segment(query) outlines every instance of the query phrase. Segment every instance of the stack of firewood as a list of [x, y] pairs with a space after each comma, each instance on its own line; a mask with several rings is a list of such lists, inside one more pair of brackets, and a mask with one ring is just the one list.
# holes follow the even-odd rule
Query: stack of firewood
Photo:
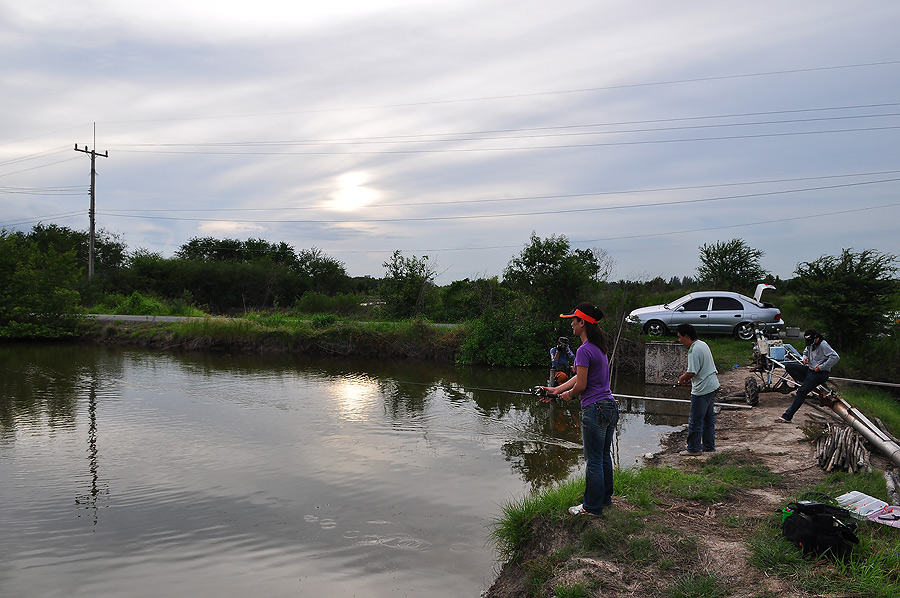
[[892, 471], [887, 468], [883, 474], [886, 483], [888, 495], [891, 504], [900, 506], [900, 471]]
[[865, 468], [868, 472], [872, 471], [869, 451], [865, 448], [863, 437], [852, 428], [848, 426], [829, 421], [825, 423], [826, 427], [823, 434], [816, 440], [816, 456], [819, 464], [825, 471], [842, 470], [852, 473], [860, 471]]

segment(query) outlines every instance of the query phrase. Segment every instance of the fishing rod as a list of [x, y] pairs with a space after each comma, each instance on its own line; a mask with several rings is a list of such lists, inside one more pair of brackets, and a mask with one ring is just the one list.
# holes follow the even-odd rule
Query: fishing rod
[[[449, 387], [454, 390], [493, 392], [508, 394], [535, 396], [540, 398], [553, 397], [549, 394], [540, 386], [536, 386], [530, 391], [519, 391], [503, 389], [464, 386], [459, 385]], [[612, 393], [616, 399], [624, 399], [667, 402], [690, 403], [691, 401], [687, 399], [639, 396]], [[739, 409], [750, 409], [751, 405], [745, 405], [729, 403], [714, 403], [714, 405], [726, 408]], [[396, 381], [403, 384], [423, 385], [428, 386], [433, 384], [420, 383], [403, 381]]]
[[[487, 388], [456, 385], [446, 384], [453, 390], [478, 391], [494, 392], [508, 394], [526, 395], [533, 396], [537, 396], [537, 390], [541, 387], [537, 386], [530, 391], [519, 391], [503, 389]], [[407, 381], [396, 381], [397, 383], [426, 386], [431, 386], [435, 384], [431, 383], [423, 383]]]

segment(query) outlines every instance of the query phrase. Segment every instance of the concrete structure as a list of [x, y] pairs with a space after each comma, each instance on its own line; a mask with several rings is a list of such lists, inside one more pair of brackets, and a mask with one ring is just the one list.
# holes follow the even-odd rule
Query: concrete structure
[[645, 347], [645, 384], [665, 384], [672, 385], [678, 380], [679, 376], [686, 371], [688, 348], [676, 341], [648, 342]]

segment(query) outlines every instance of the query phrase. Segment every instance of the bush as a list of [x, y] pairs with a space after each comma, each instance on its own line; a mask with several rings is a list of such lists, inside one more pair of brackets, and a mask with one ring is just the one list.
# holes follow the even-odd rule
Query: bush
[[74, 334], [79, 320], [80, 300], [76, 285], [80, 272], [76, 262], [74, 249], [60, 253], [51, 248], [46, 248], [18, 233], [8, 233], [0, 228], [0, 280], [4, 281], [0, 287], [0, 337], [19, 338], [46, 337], [58, 337]]
[[351, 293], [346, 294], [340, 293], [330, 296], [320, 292], [310, 291], [295, 301], [294, 311], [300, 314], [335, 313], [345, 315], [363, 312], [362, 304], [366, 298], [362, 295]]
[[460, 349], [458, 361], [463, 364], [486, 364], [492, 366], [504, 366], [513, 367], [549, 365], [549, 347], [553, 344], [556, 322], [547, 321], [532, 317], [517, 317], [511, 314], [488, 312], [473, 322], [469, 333]]

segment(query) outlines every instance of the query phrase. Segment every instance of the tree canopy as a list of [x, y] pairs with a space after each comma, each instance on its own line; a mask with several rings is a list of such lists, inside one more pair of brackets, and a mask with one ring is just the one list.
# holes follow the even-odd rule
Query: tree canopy
[[857, 346], [873, 335], [885, 329], [889, 312], [892, 308], [894, 297], [898, 290], [896, 256], [874, 250], [865, 250], [858, 253], [845, 248], [839, 256], [825, 255], [811, 262], [800, 262], [796, 269], [795, 292], [802, 309], [810, 315], [836, 345], [847, 347]]
[[436, 272], [434, 264], [430, 262], [428, 256], [416, 257], [417, 256], [405, 257], [400, 250], [395, 250], [390, 259], [382, 264], [386, 271], [380, 287], [380, 293], [385, 309], [389, 314], [400, 317], [416, 316], [424, 311], [428, 293], [432, 286]]
[[511, 260], [504, 271], [503, 280], [506, 285], [528, 297], [534, 302], [539, 315], [549, 317], [570, 309], [580, 301], [593, 301], [600, 282], [604, 282], [613, 270], [613, 262], [604, 250], [596, 249], [573, 249], [565, 235], [554, 235], [542, 240], [532, 231], [529, 242], [518, 255]]
[[697, 268], [699, 282], [710, 285], [713, 289], [741, 292], [746, 294], [769, 274], [760, 266], [760, 258], [764, 255], [763, 251], [752, 248], [742, 239], [736, 238], [729, 241], [720, 241], [710, 245], [704, 244], [699, 247], [701, 265]]

